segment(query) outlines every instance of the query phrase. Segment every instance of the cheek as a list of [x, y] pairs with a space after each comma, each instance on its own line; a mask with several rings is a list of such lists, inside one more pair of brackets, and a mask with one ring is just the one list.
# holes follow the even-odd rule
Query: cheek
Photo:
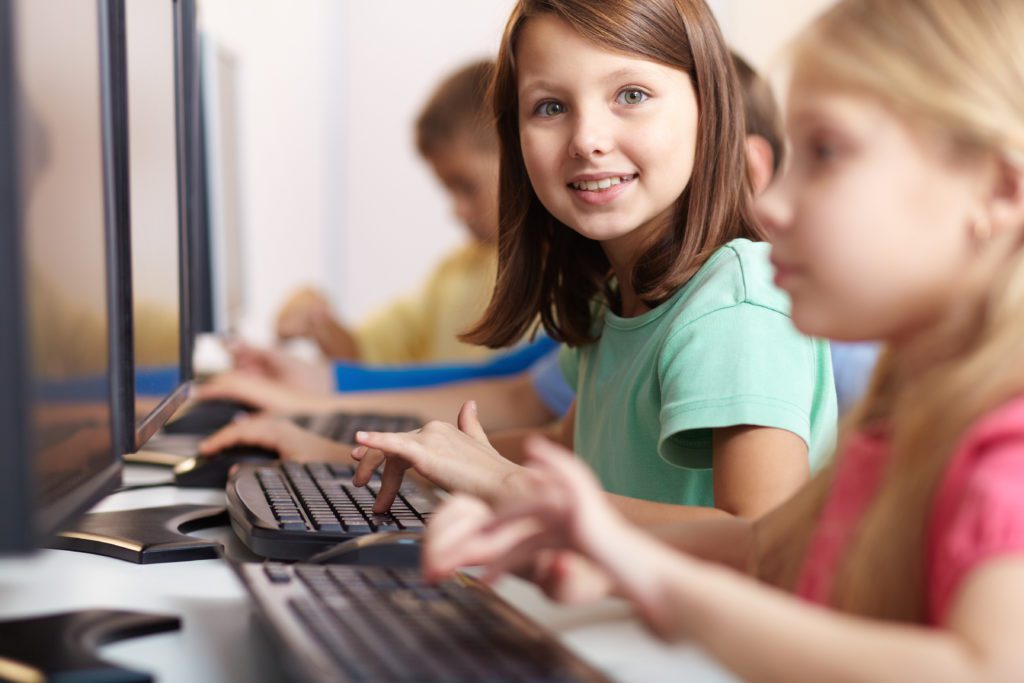
[[540, 132], [521, 132], [521, 148], [527, 173], [536, 187], [554, 175], [557, 170], [557, 152], [550, 135], [546, 135]]
[[688, 183], [693, 170], [696, 134], [695, 130], [689, 126], [667, 125], [665, 121], [656, 121], [641, 127], [625, 138], [623, 144], [628, 153], [641, 168], [640, 170], [657, 171], [656, 178], [682, 191]]

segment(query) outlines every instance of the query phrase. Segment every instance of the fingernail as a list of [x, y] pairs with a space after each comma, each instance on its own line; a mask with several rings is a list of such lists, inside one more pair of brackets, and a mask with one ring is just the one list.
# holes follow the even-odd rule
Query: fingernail
[[357, 431], [355, 435], [355, 439], [358, 441], [358, 440], [365, 439], [367, 435], [367, 432], [363, 431]]

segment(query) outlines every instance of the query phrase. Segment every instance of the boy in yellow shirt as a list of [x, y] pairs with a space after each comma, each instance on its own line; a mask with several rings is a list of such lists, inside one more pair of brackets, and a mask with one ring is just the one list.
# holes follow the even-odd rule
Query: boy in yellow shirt
[[457, 335], [481, 317], [493, 289], [497, 263], [499, 142], [490, 118], [486, 94], [494, 67], [492, 61], [480, 61], [462, 68], [439, 85], [423, 109], [416, 123], [417, 147], [451, 197], [457, 217], [472, 235], [472, 241], [446, 258], [417, 292], [389, 305], [358, 327], [348, 328], [335, 317], [324, 295], [306, 287], [292, 296], [279, 313], [276, 332], [280, 338], [311, 337], [328, 357], [340, 360], [354, 360], [380, 364], [471, 361], [487, 359], [494, 351], [458, 341]]

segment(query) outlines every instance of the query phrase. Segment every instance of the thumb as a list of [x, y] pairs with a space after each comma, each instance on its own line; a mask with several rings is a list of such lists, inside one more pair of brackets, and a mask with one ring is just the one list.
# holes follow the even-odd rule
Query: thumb
[[477, 405], [475, 401], [471, 400], [463, 404], [458, 416], [458, 426], [460, 430], [479, 442], [490, 445], [486, 434], [479, 421], [477, 411]]

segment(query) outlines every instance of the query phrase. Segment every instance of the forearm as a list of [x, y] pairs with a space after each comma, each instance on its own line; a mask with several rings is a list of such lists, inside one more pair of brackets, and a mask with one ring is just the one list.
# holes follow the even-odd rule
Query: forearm
[[755, 525], [748, 520], [726, 515], [716, 515], [712, 513], [705, 518], [700, 518], [690, 521], [667, 523], [660, 522], [645, 529], [655, 537], [670, 547], [706, 561], [727, 566], [740, 572], [749, 573], [753, 565], [755, 550]]
[[471, 399], [476, 400], [482, 425], [488, 431], [547, 424], [553, 417], [533, 391], [527, 375], [463, 382], [429, 388], [345, 393], [333, 395], [328, 402], [332, 410], [354, 412], [360, 411], [415, 415], [426, 421], [436, 420], [453, 421], [464, 403]]
[[937, 682], [1000, 680], [992, 677], [976, 653], [949, 632], [878, 622], [835, 613], [797, 600], [783, 592], [763, 586], [729, 570], [677, 556], [662, 546], [638, 552], [652, 570], [645, 585], [621, 591], [634, 600], [657, 634], [667, 640], [692, 639], [709, 654], [745, 681], [772, 683], [776, 681], [817, 683], [821, 681], [879, 683], [913, 680]]
[[700, 520], [721, 519], [732, 518], [730, 514], [716, 508], [670, 504], [656, 502], [608, 493], [607, 497], [614, 507], [628, 520], [633, 524], [640, 527], [649, 528], [673, 525]]

